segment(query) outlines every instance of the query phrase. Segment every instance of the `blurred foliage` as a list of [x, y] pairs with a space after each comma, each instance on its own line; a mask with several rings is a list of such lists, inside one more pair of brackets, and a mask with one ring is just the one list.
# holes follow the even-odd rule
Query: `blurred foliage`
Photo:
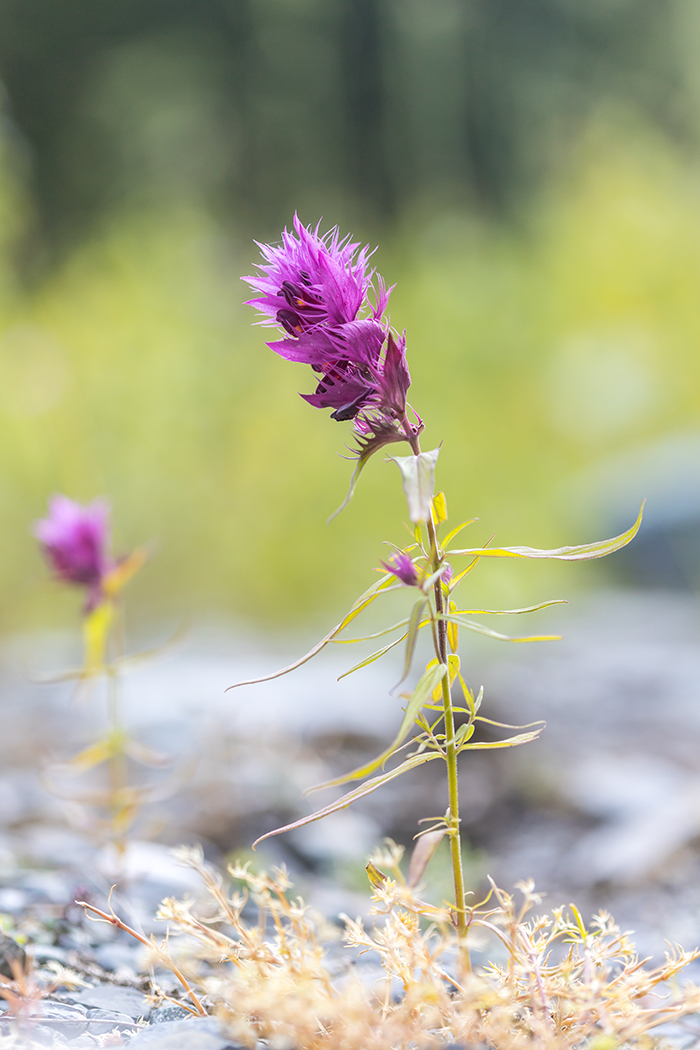
[[[324, 218], [382, 246], [376, 261], [391, 283], [393, 322], [408, 329], [414, 405], [428, 422], [424, 448], [444, 440], [437, 482], [447, 490], [451, 519], [481, 515], [469, 540], [546, 546], [588, 540], [608, 526], [575, 476], [642, 442], [698, 428], [700, 209], [694, 169], [698, 129], [700, 12], [692, 0], [199, 0], [0, 0], [0, 77], [5, 89], [0, 173], [0, 561], [0, 627], [64, 620], [70, 598], [47, 581], [27, 529], [55, 490], [83, 500], [105, 493], [114, 502], [117, 548], [124, 551], [149, 538], [159, 553], [132, 588], [145, 615], [219, 610], [279, 624], [300, 615], [328, 623], [328, 604], [345, 604], [368, 584], [384, 538], [400, 541], [403, 503], [396, 467], [372, 462], [349, 509], [327, 529], [324, 519], [342, 500], [352, 467], [340, 460], [352, 429], [308, 408], [296, 395], [314, 380], [267, 351], [238, 280], [256, 261], [251, 239], [274, 239], [297, 207], [306, 223]], [[550, 597], [564, 571], [567, 590], [606, 568], [492, 565], [470, 578], [482, 602], [519, 605]], [[631, 491], [625, 522], [633, 521], [641, 493]]]
[[[384, 538], [400, 541], [404, 507], [397, 468], [377, 459], [369, 465], [350, 507], [328, 528], [324, 520], [343, 498], [352, 467], [333, 453], [343, 452], [352, 430], [309, 408], [295, 393], [311, 389], [312, 374], [278, 359], [264, 344], [237, 278], [255, 263], [252, 246], [227, 235], [203, 207], [171, 202], [122, 210], [29, 291], [16, 279], [15, 248], [33, 222], [31, 200], [24, 194], [7, 153], [0, 178], [4, 244], [0, 261], [0, 535], [4, 555], [0, 567], [2, 627], [64, 621], [70, 599], [49, 583], [27, 528], [56, 490], [82, 501], [104, 493], [113, 500], [118, 551], [152, 538], [159, 552], [131, 589], [146, 615], [208, 610], [287, 623], [302, 613], [321, 622], [368, 584]], [[469, 543], [484, 542], [497, 528], [499, 542], [547, 546], [594, 539], [602, 524], [571, 496], [571, 476], [638, 442], [697, 425], [700, 406], [700, 192], [686, 160], [659, 135], [619, 110], [590, 126], [568, 168], [533, 205], [528, 225], [515, 232], [463, 209], [437, 214], [413, 211], [383, 240], [376, 262], [396, 289], [391, 300], [394, 324], [408, 327], [413, 403], [427, 421], [426, 449], [444, 440], [437, 481], [447, 491], [451, 521], [478, 514]], [[470, 577], [481, 600], [508, 605], [541, 600], [590, 578], [594, 567], [493, 565]]]
[[497, 214], [510, 213], [545, 173], [558, 163], [600, 102], [612, 99], [631, 105], [682, 141], [695, 141], [697, 125], [687, 86], [694, 75], [698, 23], [692, 0], [383, 0], [83, 0], [0, 0], [0, 76], [7, 90], [10, 122], [24, 149], [26, 167], [38, 205], [44, 252], [79, 241], [89, 226], [125, 199], [183, 199], [195, 192], [246, 235], [270, 237], [296, 207], [349, 223], [395, 220], [418, 201], [475, 206]]

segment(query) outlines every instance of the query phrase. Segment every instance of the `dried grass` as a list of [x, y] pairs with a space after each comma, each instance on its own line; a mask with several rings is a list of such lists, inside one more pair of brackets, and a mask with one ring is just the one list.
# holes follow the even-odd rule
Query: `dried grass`
[[[450, 911], [425, 904], [404, 883], [399, 870], [400, 850], [392, 844], [372, 860], [392, 871], [390, 877], [371, 865], [374, 898], [370, 925], [344, 917], [348, 962], [338, 964], [339, 946], [327, 951], [340, 932], [290, 894], [291, 885], [283, 869], [254, 875], [246, 864], [228, 869], [241, 891], [228, 895], [221, 876], [206, 864], [199, 849], [179, 849], [179, 860], [200, 872], [212, 909], [205, 918], [191, 901], [165, 900], [157, 916], [169, 923], [167, 951], [187, 980], [224, 1021], [234, 1039], [251, 1047], [261, 1038], [280, 1050], [385, 1050], [396, 1047], [433, 1047], [453, 1043], [509, 1050], [589, 1047], [593, 1050], [663, 1045], [651, 1032], [666, 1022], [676, 1021], [700, 1010], [700, 987], [679, 987], [677, 975], [700, 954], [674, 947], [662, 965], [647, 969], [626, 934], [605, 914], [598, 915], [587, 929], [574, 905], [545, 915], [536, 914], [541, 901], [530, 882], [517, 886], [517, 898], [493, 886], [488, 898], [469, 912], [470, 938], [478, 929], [500, 942], [502, 960], [472, 973], [466, 951], [460, 947]], [[381, 979], [368, 987], [354, 963], [359, 950], [375, 955]], [[251, 924], [242, 916], [249, 900], [257, 906], [257, 920]], [[163, 946], [158, 947], [158, 964], [163, 966]]]

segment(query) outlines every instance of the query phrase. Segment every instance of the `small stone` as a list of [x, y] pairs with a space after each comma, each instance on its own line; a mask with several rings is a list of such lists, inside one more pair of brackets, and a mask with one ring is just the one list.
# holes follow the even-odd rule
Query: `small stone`
[[114, 971], [126, 967], [134, 971], [138, 971], [138, 957], [142, 950], [141, 946], [117, 941], [103, 943], [96, 948], [94, 953], [96, 962], [105, 970]]
[[55, 1029], [59, 1034], [67, 1039], [71, 1039], [86, 1032], [86, 1021], [87, 1011], [85, 1007], [57, 1001], [46, 999], [37, 1004], [36, 1015], [41, 1018], [41, 1026]]
[[180, 1006], [170, 1003], [166, 1003], [153, 1010], [150, 1018], [151, 1024], [157, 1024], [165, 1022], [184, 1020], [191, 1016], [190, 1012]]
[[88, 1007], [120, 1012], [135, 1020], [142, 1018], [148, 1019], [151, 1011], [151, 1005], [140, 992], [132, 988], [109, 985], [98, 985], [71, 993], [69, 1001], [73, 1003], [78, 1003]]
[[223, 1030], [218, 1020], [212, 1017], [198, 1017], [179, 1021], [165, 1021], [142, 1030], [129, 1043], [130, 1050], [140, 1050], [144, 1048], [151, 1050], [192, 1050], [235, 1050], [235, 1046]]
[[[95, 1036], [102, 1035], [115, 1031], [134, 1030], [134, 1019], [129, 1015], [118, 1011], [92, 1008], [87, 1010], [88, 1022], [88, 1032]], [[94, 1023], [99, 1021], [105, 1023]]]
[[17, 973], [25, 971], [26, 967], [27, 958], [25, 950], [14, 940], [10, 937], [4, 934], [0, 934], [0, 974], [8, 978], [13, 979]]

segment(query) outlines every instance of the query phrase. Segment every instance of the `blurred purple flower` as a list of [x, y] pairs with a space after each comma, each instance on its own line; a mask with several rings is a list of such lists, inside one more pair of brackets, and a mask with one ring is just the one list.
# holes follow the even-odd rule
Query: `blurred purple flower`
[[450, 563], [446, 562], [444, 570], [441, 578], [444, 585], [449, 586], [453, 576], [453, 571]]
[[49, 517], [35, 523], [32, 532], [42, 545], [45, 555], [59, 579], [88, 587], [86, 610], [91, 610], [100, 601], [103, 579], [114, 567], [114, 563], [107, 551], [109, 539], [109, 506], [106, 501], [99, 499], [85, 507], [60, 494], [49, 500]]
[[388, 572], [392, 573], [403, 583], [408, 586], [418, 586], [418, 573], [415, 565], [409, 555], [402, 553], [397, 553], [390, 558], [388, 562], [381, 563]]

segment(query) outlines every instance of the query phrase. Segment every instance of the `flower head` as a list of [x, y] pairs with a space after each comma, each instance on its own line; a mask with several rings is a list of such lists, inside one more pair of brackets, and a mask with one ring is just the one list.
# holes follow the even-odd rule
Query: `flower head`
[[109, 536], [109, 505], [103, 500], [97, 500], [85, 507], [59, 494], [49, 500], [49, 517], [35, 523], [32, 531], [42, 545], [45, 555], [60, 580], [88, 587], [87, 609], [94, 608], [100, 599], [103, 579], [115, 566], [107, 551]]
[[372, 454], [391, 442], [414, 441], [422, 429], [421, 419], [409, 424], [406, 417], [406, 396], [411, 381], [406, 359], [405, 337], [394, 336], [384, 315], [390, 293], [381, 277], [369, 268], [370, 249], [340, 236], [337, 227], [322, 237], [316, 229], [304, 227], [295, 214], [292, 232], [285, 229], [280, 245], [260, 245], [263, 258], [258, 275], [243, 278], [260, 294], [247, 303], [257, 307], [263, 316], [262, 324], [278, 326], [285, 335], [267, 345], [285, 359], [309, 365], [319, 376], [314, 392], [301, 396], [315, 408], [331, 408], [331, 418], [337, 421], [354, 420], [357, 442], [354, 452], [360, 469]]
[[[314, 230], [304, 227], [295, 213], [292, 232], [284, 229], [280, 245], [260, 245], [264, 262], [259, 266], [260, 274], [243, 278], [260, 294], [247, 302], [259, 309], [264, 317], [263, 323], [279, 326], [291, 336], [297, 338], [319, 326], [340, 325], [356, 319], [361, 308], [368, 304], [367, 296], [374, 274], [368, 267], [371, 250], [351, 241], [349, 235], [341, 239], [337, 227], [324, 236], [319, 236], [319, 224]], [[390, 295], [380, 281], [375, 305], [370, 307], [373, 317], [381, 317]]]
[[404, 584], [408, 586], [418, 586], [418, 573], [415, 565], [410, 556], [404, 553], [397, 553], [390, 558], [388, 562], [381, 563], [388, 572], [392, 573]]

